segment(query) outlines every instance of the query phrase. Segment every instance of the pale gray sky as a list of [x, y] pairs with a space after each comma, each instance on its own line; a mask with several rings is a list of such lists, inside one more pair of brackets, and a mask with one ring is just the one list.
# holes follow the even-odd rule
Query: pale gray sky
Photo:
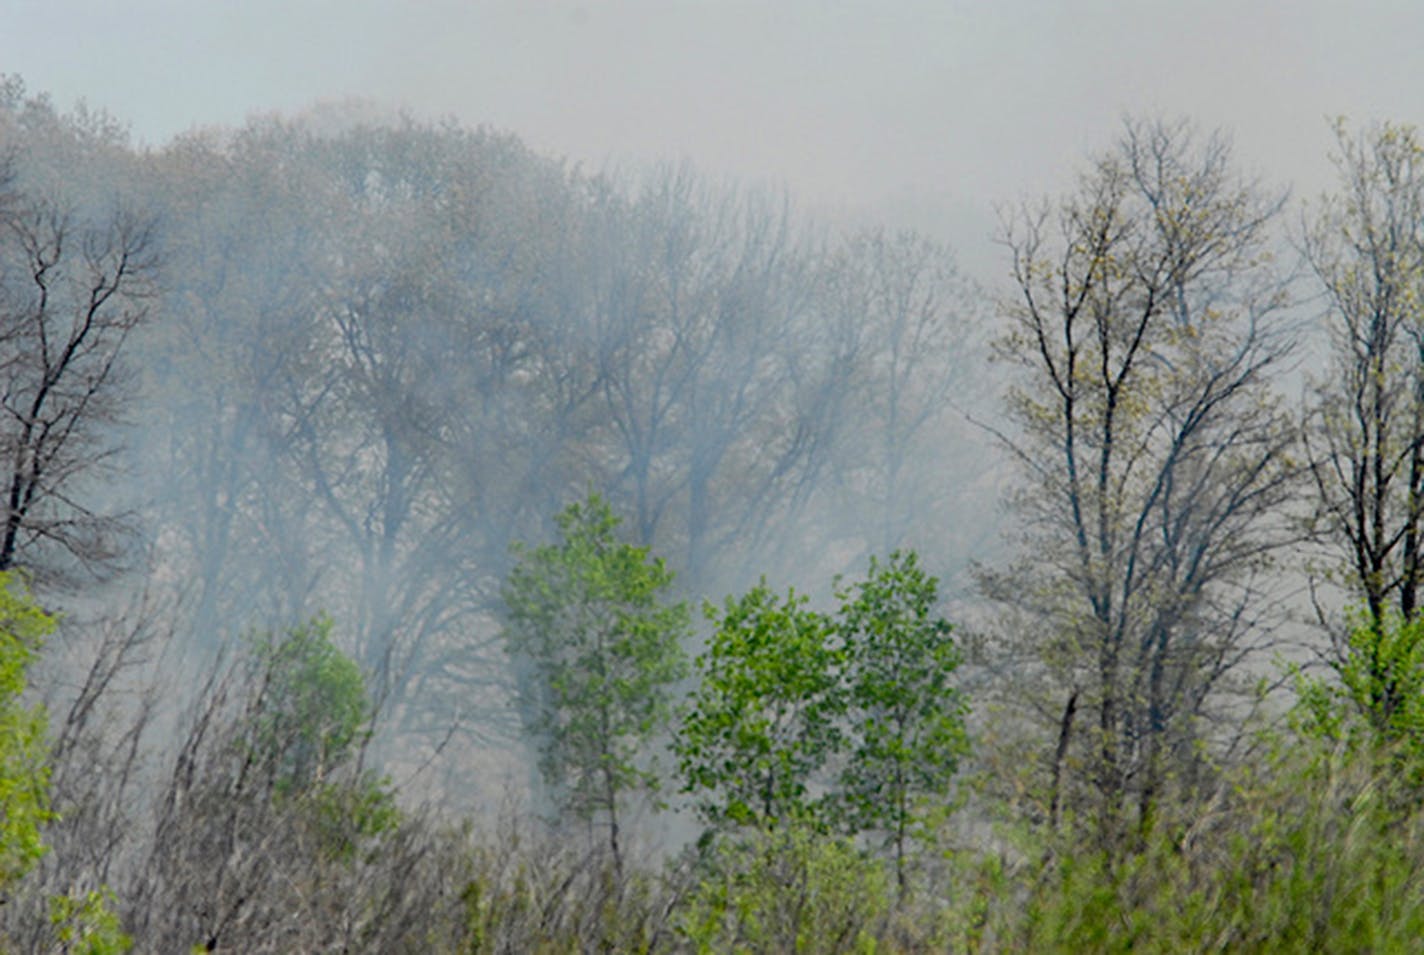
[[237, 123], [253, 112], [299, 110], [320, 100], [365, 97], [431, 118], [445, 115], [515, 131], [536, 147], [597, 167], [608, 160], [690, 159], [708, 173], [783, 183], [808, 204], [864, 211], [940, 232], [956, 241], [968, 264], [982, 260], [994, 202], [1061, 186], [1086, 150], [1108, 141], [1125, 111], [1183, 114], [1233, 132], [1241, 158], [1271, 179], [1312, 195], [1329, 182], [1327, 115], [1424, 123], [1424, 2], [1308, 0], [984, 0], [977, 2], [898, 0], [524, 0], [517, 2], [398, 0], [0, 0], [0, 71], [17, 73], [67, 107], [81, 97], [127, 121], [138, 139], [154, 145], [193, 125]]

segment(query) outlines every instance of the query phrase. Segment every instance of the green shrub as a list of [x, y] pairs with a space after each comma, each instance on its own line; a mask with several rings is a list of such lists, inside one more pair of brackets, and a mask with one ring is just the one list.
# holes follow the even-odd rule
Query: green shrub
[[1173, 819], [1160, 821], [1136, 850], [1116, 857], [1062, 843], [1044, 847], [1048, 863], [1026, 871], [1020, 884], [1026, 900], [1022, 918], [1006, 932], [1022, 949], [1037, 952], [1410, 952], [1424, 936], [1424, 884], [1416, 876], [1424, 865], [1424, 815], [1415, 799], [1406, 809], [1389, 763], [1340, 743], [1292, 736], [1259, 773], [1237, 772], [1231, 790], [1212, 803], [1180, 808]]
[[873, 953], [892, 907], [891, 880], [883, 865], [843, 839], [819, 834], [807, 826], [788, 825], [740, 840], [719, 842], [711, 850], [704, 875], [690, 895], [683, 912], [682, 933], [699, 953]]
[[68, 955], [122, 955], [133, 948], [133, 939], [122, 931], [118, 915], [113, 908], [115, 900], [113, 894], [107, 887], [80, 895], [62, 895], [51, 898], [51, 923], [57, 940]]
[[278, 635], [258, 638], [256, 659], [262, 669], [261, 692], [254, 735], [257, 753], [270, 767], [282, 789], [300, 790], [322, 780], [329, 771], [349, 758], [370, 715], [363, 676], [356, 664], [332, 643], [333, 621], [323, 614]]
[[29, 669], [36, 659], [44, 638], [54, 629], [55, 621], [35, 603], [16, 573], [0, 573], [0, 888], [22, 877], [44, 853], [39, 828], [53, 816], [49, 809], [49, 780], [46, 713], [42, 706], [23, 706], [20, 698], [26, 688]]

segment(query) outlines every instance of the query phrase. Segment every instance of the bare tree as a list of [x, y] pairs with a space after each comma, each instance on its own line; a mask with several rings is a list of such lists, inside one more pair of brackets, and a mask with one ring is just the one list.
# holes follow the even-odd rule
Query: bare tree
[[226, 136], [194, 135], [177, 141], [151, 159], [162, 191], [155, 201], [165, 226], [161, 231], [165, 312], [153, 334], [142, 336], [136, 356], [148, 374], [145, 411], [132, 440], [144, 453], [133, 464], [152, 494], [145, 517], [162, 542], [161, 559], [170, 566], [182, 568], [192, 632], [208, 647], [251, 626], [276, 626], [309, 613], [318, 569], [304, 525], [312, 518], [289, 469], [283, 468], [278, 385], [286, 368], [305, 359], [312, 346], [311, 217], [317, 214], [311, 171], [293, 159], [301, 140], [286, 125], [263, 121]]
[[119, 518], [96, 511], [83, 495], [84, 484], [99, 476], [117, 448], [108, 428], [119, 420], [125, 402], [122, 351], [131, 333], [147, 316], [154, 289], [156, 263], [149, 224], [121, 211], [105, 224], [91, 224], [56, 202], [41, 200], [12, 189], [0, 201], [0, 416], [0, 571], [21, 565], [42, 577], [68, 577], [75, 568], [96, 576], [111, 570], [119, 553]]
[[974, 399], [975, 320], [980, 318], [980, 296], [958, 272], [950, 250], [915, 234], [868, 231], [850, 235], [827, 260], [821, 281], [829, 323], [848, 325], [858, 340], [851, 392], [838, 408], [848, 419], [841, 428], [841, 459], [836, 466], [849, 498], [848, 512], [859, 515], [866, 552], [887, 554], [912, 543], [929, 546], [932, 533], [936, 550], [945, 551], [943, 536], [952, 532], [943, 504], [960, 504], [978, 461], [964, 462], [972, 436], [955, 432], [961, 412]]
[[1337, 128], [1340, 193], [1327, 198], [1307, 234], [1307, 257], [1326, 296], [1333, 344], [1331, 373], [1315, 386], [1313, 410], [1305, 434], [1326, 537], [1342, 551], [1349, 588], [1362, 599], [1371, 622], [1378, 627], [1390, 611], [1407, 619], [1416, 612], [1424, 576], [1424, 354], [1424, 148], [1413, 128], [1384, 125], [1354, 135], [1341, 124]]
[[280, 385], [288, 462], [325, 519], [318, 532], [350, 560], [349, 571], [329, 573], [324, 591], [346, 612], [377, 700], [398, 702], [433, 647], [479, 608], [467, 524], [458, 516], [467, 503], [442, 492], [462, 408], [464, 322], [480, 318], [466, 313], [471, 297], [463, 283], [461, 249], [485, 208], [478, 185], [470, 196], [436, 176], [433, 165], [444, 161], [452, 168], [477, 164], [483, 157], [459, 136], [422, 128], [357, 132], [313, 145], [328, 214], [343, 227], [325, 241], [309, 272], [314, 344], [307, 361], [286, 366]]
[[1005, 308], [1011, 327], [998, 343], [1000, 356], [1021, 372], [1009, 394], [1008, 413], [1017, 429], [1007, 440], [1024, 480], [1015, 498], [1029, 556], [1012, 572], [989, 580], [993, 594], [1035, 610], [1034, 654], [1062, 700], [1050, 749], [1049, 816], [1055, 819], [1065, 804], [1091, 810], [1108, 845], [1126, 833], [1132, 807], [1144, 829], [1165, 783], [1195, 766], [1211, 699], [1262, 639], [1263, 579], [1269, 557], [1292, 533], [1280, 512], [1292, 486], [1291, 430], [1272, 391], [1271, 378], [1292, 344], [1273, 314], [1285, 301], [1266, 254], [1267, 226], [1280, 204], [1234, 173], [1228, 144], [1217, 135], [1202, 139], [1187, 125], [1133, 121], [1114, 149], [1096, 158], [1075, 191], [1053, 207], [1026, 208], [1007, 218], [1005, 234], [1017, 295]]
[[591, 211], [590, 238], [602, 252], [591, 260], [589, 311], [598, 386], [588, 457], [601, 484], [625, 504], [638, 539], [680, 556], [685, 582], [695, 590], [709, 590], [748, 553], [797, 537], [793, 530], [822, 478], [854, 383], [853, 365], [861, 340], [849, 323], [825, 321], [814, 294], [822, 248], [815, 231], [801, 227], [786, 197], [714, 188], [685, 166], [662, 168]]

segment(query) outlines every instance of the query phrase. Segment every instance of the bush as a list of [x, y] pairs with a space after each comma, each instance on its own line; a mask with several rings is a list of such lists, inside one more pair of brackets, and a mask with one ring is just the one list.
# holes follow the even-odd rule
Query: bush
[[75, 955], [122, 955], [133, 948], [133, 939], [122, 931], [118, 916], [114, 910], [114, 898], [112, 892], [107, 887], [80, 895], [60, 895], [51, 899], [51, 925], [63, 952]]
[[25, 874], [44, 852], [39, 829], [50, 817], [46, 735], [48, 719], [42, 706], [25, 707], [20, 699], [27, 685], [29, 669], [35, 661], [44, 638], [52, 631], [56, 621], [40, 609], [15, 573], [0, 573], [0, 887], [7, 886]]
[[866, 953], [876, 951], [876, 938], [882, 933], [892, 906], [891, 881], [883, 865], [843, 839], [822, 835], [807, 826], [787, 825], [737, 841], [717, 842], [705, 862], [705, 873], [688, 898], [681, 923], [684, 935], [700, 953]]
[[1216, 803], [1182, 808], [1173, 820], [1161, 820], [1136, 851], [1116, 857], [1067, 845], [1046, 845], [1048, 863], [1029, 874], [1023, 917], [1005, 933], [1026, 950], [1049, 952], [1402, 952], [1415, 950], [1424, 933], [1424, 887], [1415, 876], [1424, 862], [1424, 815], [1417, 803], [1402, 812], [1397, 780], [1387, 761], [1330, 741], [1291, 737], [1258, 775], [1239, 771]]

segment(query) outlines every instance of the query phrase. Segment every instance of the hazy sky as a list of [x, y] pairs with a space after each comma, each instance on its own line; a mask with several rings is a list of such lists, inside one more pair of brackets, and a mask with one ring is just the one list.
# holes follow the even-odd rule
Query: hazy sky
[[1424, 2], [1193, 0], [984, 0], [977, 2], [886, 0], [615, 0], [490, 2], [429, 0], [0, 0], [0, 72], [14, 72], [67, 107], [81, 97], [130, 123], [136, 139], [154, 145], [193, 125], [236, 124], [254, 112], [299, 110], [318, 101], [357, 97], [515, 131], [536, 147], [596, 166], [608, 160], [691, 159], [706, 172], [783, 183], [808, 204], [863, 211], [941, 232], [956, 240], [969, 263], [987, 255], [993, 202], [1061, 186], [1085, 150], [1108, 141], [1125, 111], [1184, 115], [1233, 132], [1241, 158], [1269, 178], [1312, 195], [1329, 182], [1327, 115], [1424, 123]]

